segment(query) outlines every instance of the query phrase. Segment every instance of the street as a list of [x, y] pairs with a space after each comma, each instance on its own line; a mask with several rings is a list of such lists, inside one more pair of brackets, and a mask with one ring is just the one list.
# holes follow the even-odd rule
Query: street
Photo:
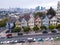
[[60, 37], [60, 33], [56, 33], [58, 34], [43, 34], [31, 35], [27, 35], [19, 36], [15, 36], [11, 38], [5, 38], [7, 37], [1, 38], [0, 37], [0, 41], [4, 41], [11, 40], [17, 40], [22, 39], [27, 40], [27, 38], [36, 38], [34, 39], [41, 38], [52, 37]]

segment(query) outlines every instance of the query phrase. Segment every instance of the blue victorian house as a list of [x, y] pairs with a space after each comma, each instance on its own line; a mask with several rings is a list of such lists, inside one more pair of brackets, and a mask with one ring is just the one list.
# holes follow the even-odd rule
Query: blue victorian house
[[49, 19], [46, 15], [42, 20], [42, 25], [47, 27], [48, 29], [49, 25]]

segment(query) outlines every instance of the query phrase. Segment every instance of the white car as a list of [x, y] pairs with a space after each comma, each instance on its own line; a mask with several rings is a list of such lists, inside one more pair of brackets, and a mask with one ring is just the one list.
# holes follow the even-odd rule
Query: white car
[[17, 40], [13, 41], [16, 43], [17, 43]]
[[29, 40], [34, 39], [32, 38], [26, 38]]
[[35, 42], [37, 40], [34, 38], [27, 38], [27, 40], [33, 42], [31, 41]]
[[47, 37], [46, 39], [45, 37], [45, 41], [53, 41], [55, 39], [51, 37]]
[[48, 37], [43, 40], [47, 41], [51, 38]]
[[55, 38], [50, 38], [51, 41], [55, 40], [53, 39]]
[[9, 41], [5, 42], [8, 44], [11, 42]]
[[7, 43], [7, 41], [3, 41], [3, 44]]
[[2, 45], [3, 43], [4, 42], [0, 42]]

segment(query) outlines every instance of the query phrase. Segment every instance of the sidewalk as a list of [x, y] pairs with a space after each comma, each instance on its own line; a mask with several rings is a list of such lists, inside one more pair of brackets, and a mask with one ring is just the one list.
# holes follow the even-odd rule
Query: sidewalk
[[0, 33], [1, 37], [6, 37], [6, 33], [4, 33], [8, 30], [5, 30]]
[[25, 35], [35, 35], [42, 34], [42, 32], [38, 33], [36, 33], [32, 32], [34, 33], [24, 34]]

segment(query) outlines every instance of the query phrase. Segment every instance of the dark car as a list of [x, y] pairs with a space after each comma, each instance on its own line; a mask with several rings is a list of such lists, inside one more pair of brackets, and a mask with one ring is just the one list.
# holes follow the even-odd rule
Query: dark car
[[44, 31], [41, 33], [46, 34], [48, 33], [48, 31]]
[[57, 31], [56, 30], [52, 30], [51, 33], [57, 33]]
[[19, 36], [20, 34], [20, 36], [24, 34], [22, 33], [18, 33]]
[[21, 43], [25, 43], [25, 41], [26, 40], [20, 39], [16, 42]]
[[9, 33], [11, 31], [9, 30], [8, 30], [4, 33]]

